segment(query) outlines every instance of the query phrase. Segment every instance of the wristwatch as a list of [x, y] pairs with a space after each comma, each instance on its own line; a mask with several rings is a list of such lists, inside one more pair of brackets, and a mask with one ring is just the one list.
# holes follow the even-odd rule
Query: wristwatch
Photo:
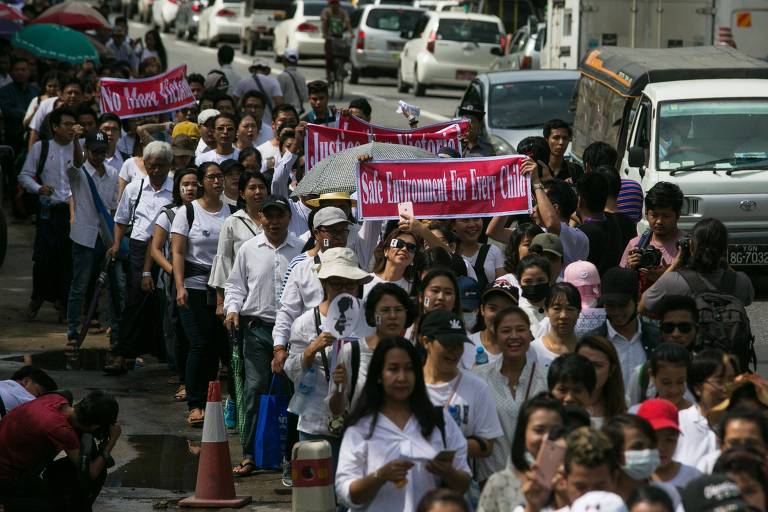
[[533, 185], [533, 189], [536, 190], [544, 190], [545, 188], [542, 183], [537, 183]]

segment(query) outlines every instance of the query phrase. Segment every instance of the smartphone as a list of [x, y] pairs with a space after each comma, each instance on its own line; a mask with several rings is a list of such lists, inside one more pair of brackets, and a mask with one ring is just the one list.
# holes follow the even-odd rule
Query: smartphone
[[454, 450], [443, 450], [437, 454], [433, 459], [437, 461], [448, 462], [453, 462], [456, 451]]
[[542, 442], [536, 461], [537, 468], [536, 473], [536, 478], [539, 483], [546, 488], [551, 488], [553, 479], [564, 460], [566, 448], [565, 438], [561, 437], [554, 440], [550, 437]]
[[413, 218], [414, 214], [413, 203], [411, 202], [403, 202], [398, 204], [398, 213], [400, 216], [407, 215]]

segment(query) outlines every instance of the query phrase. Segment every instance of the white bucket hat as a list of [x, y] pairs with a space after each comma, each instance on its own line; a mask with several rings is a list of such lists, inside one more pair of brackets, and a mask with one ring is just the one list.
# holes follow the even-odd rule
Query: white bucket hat
[[321, 262], [317, 268], [318, 276], [319, 279], [326, 279], [332, 277], [339, 277], [351, 280], [360, 281], [364, 284], [372, 280], [372, 276], [366, 272], [359, 268], [359, 262], [357, 257], [353, 250], [345, 247], [340, 248], [331, 248], [321, 253]]

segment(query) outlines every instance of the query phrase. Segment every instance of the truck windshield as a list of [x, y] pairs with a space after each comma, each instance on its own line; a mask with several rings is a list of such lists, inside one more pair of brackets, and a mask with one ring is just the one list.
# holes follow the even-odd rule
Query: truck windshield
[[660, 171], [691, 168], [700, 169], [718, 168], [729, 169], [748, 166], [758, 161], [763, 166], [768, 157], [768, 140], [765, 136], [768, 131], [768, 99], [746, 99], [742, 100], [702, 100], [665, 103], [660, 106], [657, 151]]
[[541, 127], [551, 119], [560, 118], [571, 124], [573, 116], [569, 109], [570, 103], [577, 80], [548, 80], [546, 81], [523, 81], [494, 84], [490, 86], [489, 109], [489, 127], [499, 129], [520, 129]]

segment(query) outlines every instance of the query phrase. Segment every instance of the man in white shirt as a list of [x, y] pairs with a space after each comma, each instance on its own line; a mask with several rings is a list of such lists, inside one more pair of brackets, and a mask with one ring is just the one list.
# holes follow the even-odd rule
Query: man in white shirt
[[16, 407], [34, 399], [42, 394], [56, 390], [57, 386], [56, 382], [42, 369], [28, 365], [21, 368], [14, 372], [9, 380], [0, 381], [0, 419]]
[[258, 90], [266, 97], [266, 107], [263, 116], [263, 121], [268, 123], [271, 121], [273, 109], [277, 106], [283, 103], [283, 92], [277, 80], [269, 76], [271, 72], [270, 64], [266, 59], [258, 58], [253, 63], [249, 70], [253, 74], [249, 77], [244, 78], [236, 85], [233, 95], [237, 99], [244, 97], [245, 93], [251, 90]]
[[71, 193], [66, 171], [69, 166], [81, 164], [82, 154], [75, 134], [76, 118], [74, 112], [66, 108], [54, 110], [50, 117], [53, 136], [51, 140], [39, 141], [32, 146], [18, 179], [25, 190], [40, 197], [40, 212], [37, 217], [37, 222], [33, 253], [33, 272], [32, 295], [27, 314], [29, 319], [33, 319], [44, 301], [54, 302], [59, 312], [60, 318], [64, 318], [71, 277], [71, 247], [69, 238], [70, 222], [69, 204]]
[[225, 75], [228, 83], [227, 94], [232, 95], [236, 86], [241, 80], [241, 76], [233, 69], [232, 64], [235, 54], [234, 50], [230, 45], [224, 44], [219, 47], [217, 53], [217, 57], [219, 68]]
[[245, 366], [245, 378], [246, 428], [243, 447], [243, 462], [233, 470], [238, 474], [249, 474], [255, 469], [253, 455], [253, 443], [257, 419], [259, 396], [268, 392], [271, 372], [270, 366], [273, 355], [272, 331], [279, 306], [279, 294], [282, 277], [290, 261], [299, 254], [304, 243], [288, 233], [291, 212], [286, 198], [273, 195], [266, 198], [260, 206], [259, 219], [263, 231], [242, 245], [235, 258], [232, 271], [225, 286], [225, 306], [226, 316], [225, 325], [229, 328], [240, 328], [243, 335], [243, 358]]
[[605, 337], [612, 342], [618, 354], [626, 390], [630, 389], [630, 382], [634, 369], [643, 364], [660, 341], [660, 334], [658, 328], [648, 321], [639, 317], [637, 311], [639, 288], [638, 276], [635, 271], [618, 267], [614, 267], [606, 272], [602, 279], [602, 294], [598, 303], [605, 308], [607, 319], [603, 325], [589, 334]]
[[213, 109], [204, 109], [198, 116], [197, 120], [200, 133], [200, 139], [197, 147], [195, 151], [195, 156], [199, 156], [203, 153], [208, 152], [214, 149], [216, 144], [214, 134], [214, 119], [220, 115], [220, 111]]
[[121, 154], [117, 149], [117, 144], [121, 135], [120, 118], [116, 115], [112, 113], [104, 113], [99, 117], [97, 125], [98, 130], [106, 134], [108, 142], [107, 154], [104, 163], [109, 166], [113, 167], [119, 171], [121, 169], [125, 159], [124, 156], [131, 156]]
[[304, 104], [308, 99], [308, 92], [305, 77], [298, 71], [297, 67], [299, 56], [298, 51], [292, 48], [285, 48], [282, 58], [285, 69], [277, 78], [283, 92], [283, 98], [285, 103], [293, 106], [300, 116], [304, 113]]
[[222, 112], [214, 118], [213, 125], [213, 134], [215, 142], [215, 148], [210, 151], [202, 153], [195, 158], [195, 165], [199, 166], [204, 163], [209, 162], [214, 162], [218, 164], [227, 160], [237, 160], [240, 151], [233, 145], [236, 137], [237, 125], [237, 121], [234, 115], [228, 113]]
[[146, 257], [151, 230], [149, 229], [163, 207], [172, 202], [173, 179], [168, 176], [173, 162], [173, 154], [170, 144], [154, 140], [144, 148], [143, 157], [147, 177], [140, 180], [134, 180], [126, 186], [115, 213], [114, 238], [113, 244], [106, 254], [114, 260], [119, 251], [120, 243], [130, 225], [128, 264], [129, 268], [126, 283], [125, 303], [121, 315], [120, 336], [112, 351], [116, 356], [113, 363], [103, 368], [108, 375], [118, 375], [126, 373], [125, 358], [138, 356], [141, 345], [154, 347], [163, 342], [162, 321], [155, 303], [154, 287], [157, 277], [157, 267], [152, 265], [152, 259]]
[[[107, 248], [111, 247], [113, 238], [111, 213], [116, 207], [116, 199], [118, 170], [104, 163], [109, 147], [107, 134], [100, 132], [87, 133], [85, 140], [86, 162], [81, 168], [71, 167], [67, 169], [74, 205], [74, 220], [71, 229], [73, 271], [68, 300], [68, 323], [67, 338], [70, 343], [76, 342], [79, 331], [82, 307], [89, 282], [99, 272]], [[118, 321], [119, 305], [117, 300], [108, 300], [109, 308], [109, 324], [111, 328], [110, 340], [117, 339], [119, 330]], [[113, 267], [109, 272], [110, 297], [118, 297], [120, 293]], [[96, 200], [94, 193], [99, 196]]]

